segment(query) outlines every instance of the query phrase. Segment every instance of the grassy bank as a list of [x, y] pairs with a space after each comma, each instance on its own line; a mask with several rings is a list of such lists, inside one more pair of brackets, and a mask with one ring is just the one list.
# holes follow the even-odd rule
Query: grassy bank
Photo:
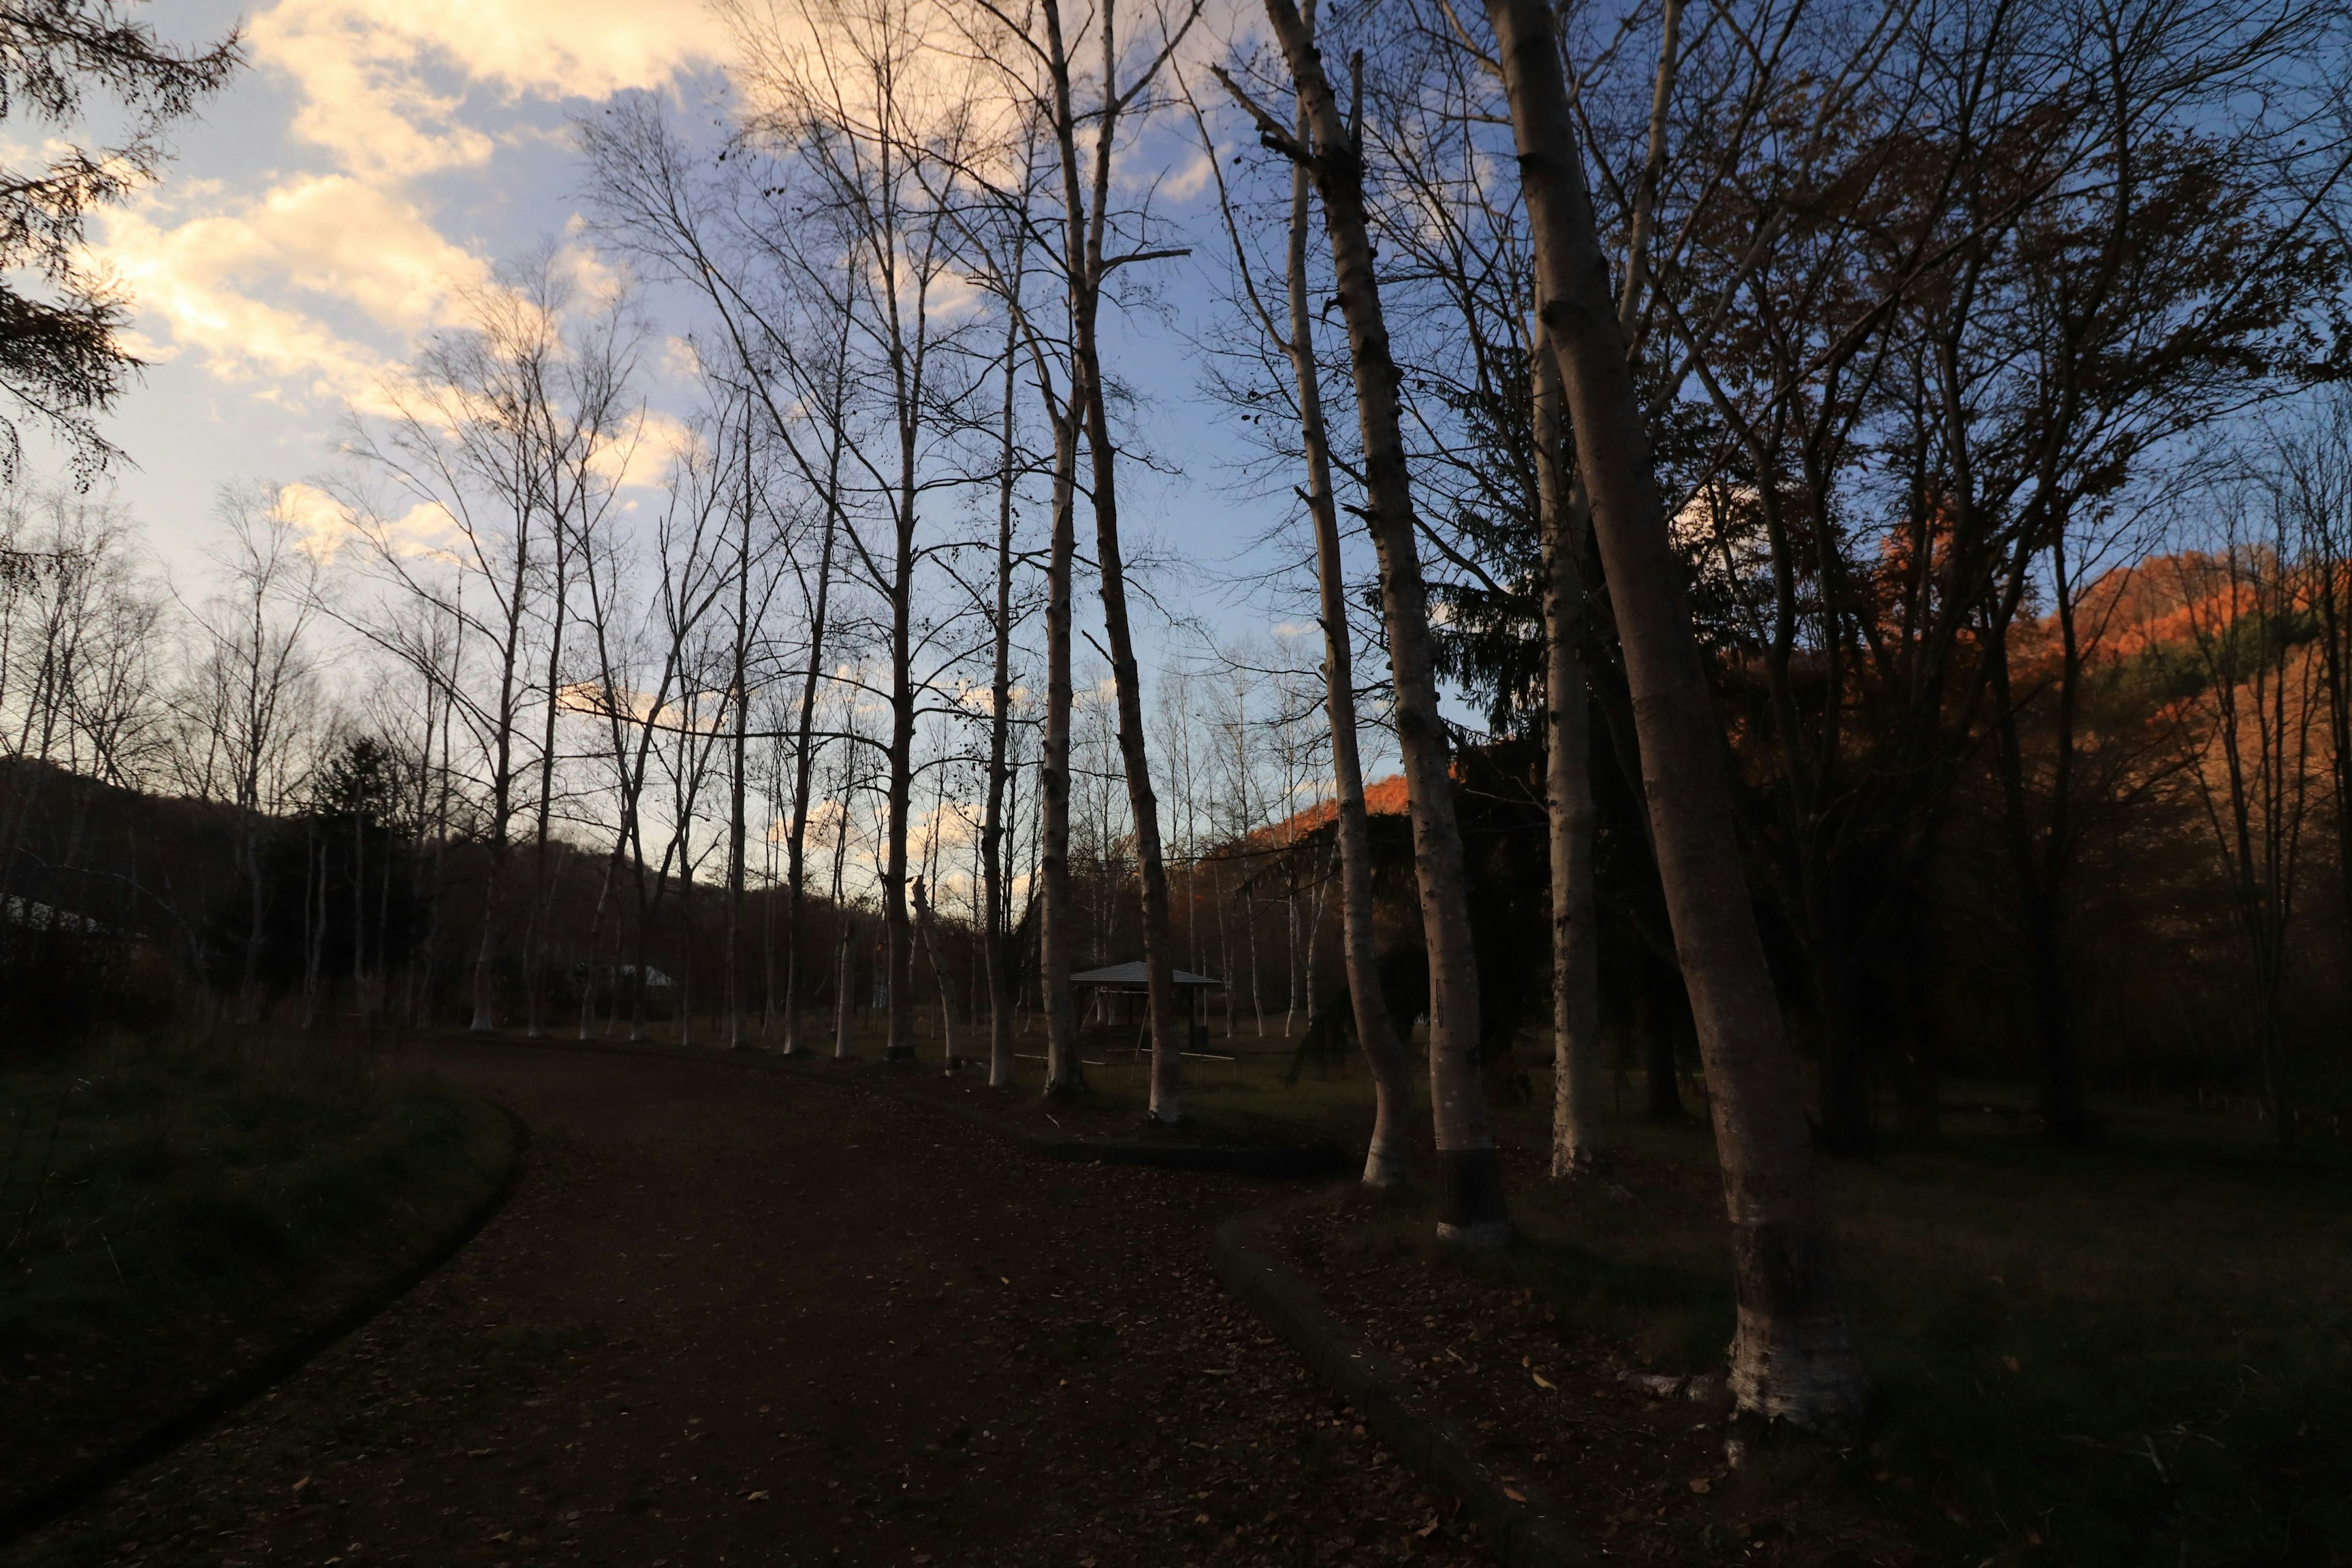
[[[2108, 1138], [2092, 1150], [2060, 1150], [2032, 1133], [2013, 1085], [1955, 1086], [1945, 1147], [1821, 1165], [1840, 1237], [1842, 1276], [1853, 1327], [1882, 1399], [1878, 1425], [1844, 1469], [1844, 1481], [1913, 1530], [1937, 1563], [2352, 1563], [2352, 1163], [2333, 1142], [2281, 1156], [2260, 1123], [2174, 1109], [2107, 1107]], [[1718, 1370], [1732, 1328], [1726, 1235], [1710, 1134], [1700, 1119], [1662, 1127], [1628, 1115], [1610, 1119], [1617, 1156], [1610, 1183], [1557, 1189], [1540, 1178], [1549, 1083], [1538, 1073], [1530, 1103], [1497, 1113], [1523, 1243], [1496, 1259], [1444, 1258], [1440, 1266], [1496, 1271], [1553, 1300], [1569, 1319], [1620, 1338], [1656, 1371]], [[1369, 1122], [1369, 1087], [1360, 1070], [1307, 1071], [1292, 1085], [1279, 1040], [1241, 1040], [1239, 1061], [1186, 1061], [1186, 1110], [1212, 1141], [1353, 1143]], [[1092, 1100], [1141, 1117], [1145, 1066], [1108, 1052], [1087, 1069]], [[1404, 1210], [1380, 1223], [1385, 1242], [1429, 1253], [1426, 1219]], [[1034, 1090], [1041, 1064], [1024, 1061], [1024, 1082]]]
[[248, 1050], [127, 1047], [0, 1068], [0, 1398], [11, 1414], [0, 1433], [0, 1507], [29, 1494], [162, 1418], [378, 1287], [482, 1202], [507, 1168], [508, 1132], [494, 1112], [427, 1082], [376, 1071], [336, 1047], [308, 1044]]
[[[1881, 1398], [1878, 1425], [1845, 1468], [1844, 1481], [1909, 1527], [1938, 1563], [2352, 1563], [2352, 1167], [2333, 1142], [2283, 1156], [2257, 1123], [2118, 1106], [2098, 1148], [2056, 1149], [2000, 1111], [1950, 1115], [1945, 1147], [1821, 1165], [1839, 1234], [1843, 1280], [1853, 1328]], [[1658, 1372], [1717, 1371], [1733, 1328], [1726, 1234], [1711, 1136], [1699, 1120], [1666, 1127], [1615, 1117], [1612, 1182], [1557, 1188], [1539, 1177], [1549, 1086], [1539, 1074], [1532, 1104], [1499, 1115], [1501, 1137], [1522, 1147], [1510, 1201], [1525, 1241], [1496, 1259], [1441, 1258], [1419, 1216], [1379, 1221], [1388, 1242], [1538, 1290], [1573, 1321], [1621, 1337]], [[1202, 1087], [1202, 1102], [1329, 1128], [1366, 1094], [1360, 1077], [1303, 1082], [1295, 1100], [1275, 1082]]]

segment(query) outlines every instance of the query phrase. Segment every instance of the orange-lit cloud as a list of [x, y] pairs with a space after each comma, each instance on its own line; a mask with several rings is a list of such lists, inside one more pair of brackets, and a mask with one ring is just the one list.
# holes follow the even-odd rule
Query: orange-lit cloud
[[[452, 236], [434, 209], [425, 176], [488, 163], [504, 145], [546, 134], [524, 122], [521, 109], [661, 86], [715, 57], [719, 39], [703, 7], [688, 0], [280, 0], [252, 17], [246, 33], [257, 70], [291, 88], [295, 108], [283, 133], [284, 162], [328, 166], [281, 170], [244, 189], [182, 174], [137, 206], [102, 216], [101, 258], [130, 288], [140, 307], [139, 345], [150, 358], [191, 357], [208, 373], [274, 403], [384, 412], [383, 384], [399, 379], [418, 335], [457, 321], [460, 291], [488, 279], [490, 258]], [[564, 257], [586, 295], [605, 293], [614, 279], [577, 247]], [[664, 430], [654, 446], [676, 444]]]

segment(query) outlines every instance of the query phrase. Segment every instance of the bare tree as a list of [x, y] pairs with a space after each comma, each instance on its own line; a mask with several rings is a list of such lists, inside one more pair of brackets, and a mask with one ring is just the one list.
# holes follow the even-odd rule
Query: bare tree
[[2310, 646], [2303, 626], [2311, 592], [2294, 559], [2293, 515], [2282, 498], [2256, 494], [2220, 498], [2224, 524], [2218, 550], [2174, 556], [2173, 574], [2188, 634], [2187, 659], [2200, 690], [2196, 718], [2182, 730], [2197, 751], [2185, 776], [2211, 835], [2210, 843], [2229, 890], [2230, 909], [2243, 951], [2252, 1026], [2267, 1113], [2281, 1144], [2294, 1142], [2293, 1095], [2285, 1058], [2284, 992], [2292, 950], [2290, 932], [2301, 889], [2304, 832], [2313, 776], [2324, 655]]
[[1864, 1380], [1835, 1294], [1827, 1222], [1820, 1205], [1790, 1054], [1741, 868], [1717, 727], [1693, 634], [1686, 584], [1672, 548], [1607, 268], [1599, 242], [1552, 17], [1536, 0], [1489, 0], [1487, 12], [1507, 89], [1537, 258], [1538, 317], [1558, 359], [1578, 467], [1586, 488], [1634, 702], [1654, 840], [1709, 1079], [1711, 1105], [1733, 1232], [1739, 1329], [1732, 1352], [1732, 1387], [1742, 1407], [1802, 1423], [1848, 1424], [1860, 1415]]
[[954, 318], [940, 313], [937, 297], [953, 265], [954, 223], [929, 164], [951, 165], [970, 116], [961, 75], [925, 53], [929, 16], [914, 0], [856, 0], [856, 4], [730, 5], [727, 11], [759, 106], [748, 129], [756, 142], [790, 149], [803, 176], [794, 188], [804, 208], [797, 222], [821, 214], [842, 247], [838, 261], [779, 245], [777, 259], [800, 268], [804, 285], [829, 291], [871, 361], [871, 384], [888, 437], [879, 451], [851, 443], [845, 455], [861, 468], [883, 528], [875, 542], [853, 517], [844, 539], [887, 611], [887, 697], [893, 718], [886, 746], [887, 826], [881, 893], [889, 954], [885, 985], [889, 1004], [886, 1059], [910, 1059], [914, 944], [907, 887], [914, 746], [929, 679], [919, 668], [930, 634], [917, 622], [918, 574], [940, 544], [923, 541], [924, 503], [931, 489], [952, 479], [936, 468], [931, 449], [959, 433], [934, 415], [955, 395], [940, 380], [953, 366]]
[[[473, 976], [472, 1029], [496, 1026], [494, 962], [526, 766], [524, 722], [533, 696], [528, 659], [549, 559], [560, 549], [546, 508], [545, 405], [562, 340], [531, 281], [544, 268], [514, 271], [469, 295], [470, 325], [428, 343], [413, 380], [386, 389], [391, 415], [357, 429], [351, 449], [410, 504], [396, 513], [356, 497], [348, 512], [370, 568], [395, 595], [434, 605], [486, 645], [487, 686], [452, 690], [455, 710], [481, 759], [486, 865]], [[409, 532], [411, 511], [435, 520], [450, 536], [446, 543], [426, 546]], [[399, 646], [381, 626], [361, 623], [388, 647]], [[479, 586], [470, 605], [460, 589], [469, 579]]]
[[2325, 398], [2300, 428], [2291, 431], [2280, 443], [2269, 485], [2294, 528], [2296, 551], [2305, 576], [2305, 593], [2315, 624], [2319, 664], [2316, 675], [2326, 738], [2342, 915], [2347, 937], [2352, 939], [2352, 399], [2338, 392]]
[[267, 897], [259, 845], [266, 815], [283, 808], [301, 769], [299, 749], [316, 699], [317, 654], [311, 631], [320, 607], [320, 563], [304, 537], [293, 494], [284, 487], [266, 485], [224, 492], [219, 504], [221, 593], [194, 612], [205, 652], [178, 700], [183, 727], [181, 777], [208, 797], [226, 799], [237, 812], [237, 856], [247, 885], [248, 920], [241, 963], [238, 1016], [243, 1024], [259, 1021], [258, 981]]
[[1343, 115], [1305, 20], [1289, 0], [1267, 0], [1266, 9], [1309, 129], [1304, 141], [1223, 78], [1255, 120], [1263, 142], [1311, 171], [1322, 205], [1341, 310], [1347, 322], [1361, 441], [1366, 521], [1379, 556], [1382, 605], [1393, 676], [1395, 721], [1407, 787], [1431, 983], [1429, 1038], [1433, 1117], [1441, 1166], [1440, 1234], [1476, 1246], [1500, 1246], [1511, 1235], [1477, 1064], [1480, 1027], [1477, 964], [1471, 944], [1466, 868], [1454, 806], [1449, 743], [1439, 707], [1420, 542], [1403, 437], [1398, 369], [1391, 350], [1367, 221], [1360, 137]]
[[[1150, 35], [1132, 44], [1118, 32], [1123, 18], [1116, 4], [1105, 3], [1072, 31], [1056, 0], [1044, 0], [1034, 26], [988, 0], [978, 2], [999, 25], [998, 38], [1029, 57], [1031, 103], [1049, 132], [1059, 164], [1062, 232], [1057, 266], [1066, 292], [1070, 371], [1066, 430], [1057, 432], [1057, 447], [1074, 457], [1076, 435], [1083, 428], [1089, 462], [1087, 493], [1095, 516], [1096, 559], [1112, 676], [1118, 692], [1119, 740], [1139, 858], [1144, 955], [1152, 1038], [1150, 1113], [1165, 1123], [1181, 1119], [1181, 1042], [1170, 945], [1169, 892], [1158, 807], [1150, 771], [1140, 672], [1136, 661], [1118, 511], [1118, 456], [1099, 342], [1099, 320], [1109, 278], [1118, 268], [1185, 252], [1147, 246], [1114, 252], [1113, 181], [1123, 119], [1153, 93], [1170, 58], [1200, 14], [1199, 0], [1156, 14]], [[1055, 790], [1055, 666], [1049, 672], [1048, 797]], [[1093, 102], [1080, 102], [1089, 82], [1076, 52], [1091, 46], [1097, 58]], [[1049, 603], [1049, 659], [1059, 631]], [[1049, 866], [1054, 828], [1049, 803]], [[1048, 900], [1057, 899], [1049, 871]], [[1057, 463], [1057, 521], [1061, 484]]]

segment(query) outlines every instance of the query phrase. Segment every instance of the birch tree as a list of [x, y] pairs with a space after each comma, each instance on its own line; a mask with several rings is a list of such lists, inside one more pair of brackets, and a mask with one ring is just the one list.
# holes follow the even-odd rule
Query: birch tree
[[1864, 1382], [1835, 1292], [1828, 1224], [1820, 1204], [1787, 1037], [1745, 885], [1716, 719], [1694, 639], [1685, 581], [1670, 542], [1616, 305], [1597, 234], [1552, 15], [1534, 0], [1489, 0], [1487, 14], [1508, 99], [1537, 261], [1538, 316], [1559, 363], [1576, 461], [1588, 495], [1633, 698], [1654, 840], [1705, 1061], [1733, 1237], [1739, 1330], [1731, 1351], [1731, 1384], [1741, 1407], [1802, 1424], [1842, 1426], [1859, 1418]]
[[1423, 928], [1430, 967], [1429, 1041], [1433, 1119], [1441, 1170], [1439, 1234], [1475, 1246], [1500, 1246], [1511, 1234], [1477, 1063], [1481, 1029], [1476, 958], [1471, 945], [1466, 865], [1454, 808], [1449, 742], [1440, 712], [1420, 542], [1403, 436], [1398, 369], [1391, 349], [1367, 220], [1360, 138], [1340, 108], [1307, 23], [1291, 0], [1267, 0], [1266, 12], [1305, 114], [1307, 138], [1255, 103], [1227, 76], [1227, 86], [1249, 110], [1265, 144], [1311, 171], [1321, 202], [1339, 302], [1347, 325], [1361, 443], [1366, 521], [1379, 556], [1381, 598], [1393, 677], [1395, 721], [1407, 786]]

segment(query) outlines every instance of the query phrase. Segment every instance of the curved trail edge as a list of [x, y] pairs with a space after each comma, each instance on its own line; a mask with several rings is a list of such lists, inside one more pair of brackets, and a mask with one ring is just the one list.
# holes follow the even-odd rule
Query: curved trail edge
[[13, 1504], [0, 1514], [0, 1548], [7, 1547], [67, 1514], [85, 1501], [187, 1444], [297, 1373], [312, 1360], [371, 1321], [451, 1261], [503, 1209], [518, 1189], [528, 1163], [531, 1131], [523, 1118], [502, 1101], [486, 1100], [509, 1128], [507, 1169], [488, 1193], [452, 1227], [373, 1289], [184, 1407], [121, 1443], [77, 1471]]

